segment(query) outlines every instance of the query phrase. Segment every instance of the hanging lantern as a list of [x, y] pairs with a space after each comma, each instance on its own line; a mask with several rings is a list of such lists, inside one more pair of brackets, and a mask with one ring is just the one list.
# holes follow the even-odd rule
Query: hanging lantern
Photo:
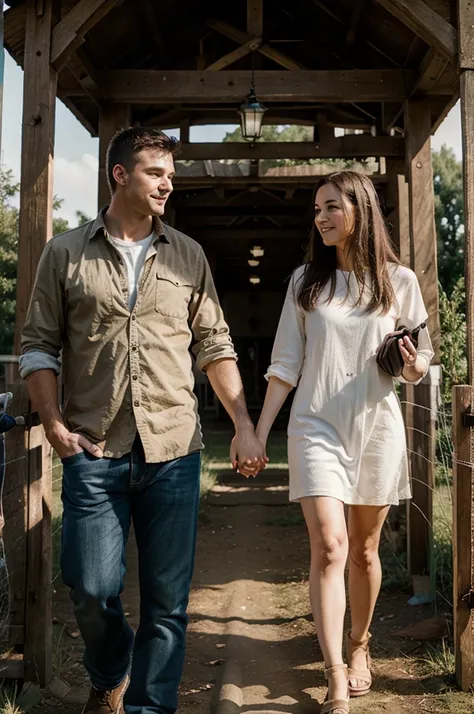
[[263, 117], [266, 109], [259, 101], [255, 93], [255, 90], [252, 83], [250, 91], [240, 108], [239, 112], [241, 120], [241, 129], [244, 140], [249, 141], [255, 141], [261, 137]]

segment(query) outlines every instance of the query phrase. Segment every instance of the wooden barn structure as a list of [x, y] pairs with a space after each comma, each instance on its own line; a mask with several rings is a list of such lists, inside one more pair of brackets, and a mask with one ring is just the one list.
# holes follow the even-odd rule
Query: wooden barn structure
[[[369, 159], [377, 166], [373, 174], [403, 260], [415, 270], [424, 293], [436, 355], [430, 374], [422, 385], [406, 389], [406, 413], [414, 479], [414, 505], [409, 512], [409, 563], [413, 575], [426, 575], [429, 567], [436, 408], [440, 347], [435, 226], [430, 137], [461, 96], [464, 141], [469, 387], [458, 387], [455, 396], [456, 469], [455, 538], [455, 628], [458, 683], [466, 690], [474, 683], [473, 586], [473, 428], [469, 418], [474, 384], [474, 287], [473, 282], [474, 202], [474, 3], [470, 0], [238, 0], [228, 3], [210, 0], [11, 0], [5, 18], [5, 47], [24, 70], [24, 87], [17, 332], [21, 331], [38, 259], [47, 240], [51, 237], [54, 157], [55, 99], [59, 98], [100, 143], [98, 204], [108, 200], [104, 166], [107, 143], [117, 129], [130, 125], [179, 128], [184, 147], [168, 220], [202, 243], [208, 255], [232, 329], [244, 350], [259, 344], [263, 355], [272, 337], [287, 276], [301, 259], [312, 216], [312, 193], [317, 176], [315, 166], [265, 169], [264, 159]], [[9, 471], [9, 539], [15, 564], [10, 642], [20, 654], [6, 663], [3, 674], [47, 681], [51, 673], [51, 473], [41, 428], [35, 428], [10, 442], [10, 454], [18, 458]], [[266, 105], [265, 124], [311, 126], [309, 141], [280, 143], [192, 143], [193, 128], [200, 125], [238, 123], [237, 110], [249, 91], [253, 72], [258, 99]], [[249, 250], [256, 245], [265, 248], [258, 270], [259, 285], [249, 285]], [[16, 411], [24, 407], [24, 390], [15, 382]]]

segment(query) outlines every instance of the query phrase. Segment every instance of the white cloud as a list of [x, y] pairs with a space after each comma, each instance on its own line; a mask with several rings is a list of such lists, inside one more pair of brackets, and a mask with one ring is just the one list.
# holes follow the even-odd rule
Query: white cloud
[[72, 227], [77, 224], [76, 211], [81, 210], [91, 217], [95, 217], [97, 209], [98, 173], [98, 158], [91, 154], [86, 153], [72, 161], [60, 156], [55, 157], [54, 172], [54, 193], [64, 201], [58, 215], [67, 219]]
[[462, 160], [462, 144], [461, 127], [460, 102], [458, 101], [442, 123], [432, 138], [432, 148], [438, 151], [443, 144], [452, 147], [458, 160]]

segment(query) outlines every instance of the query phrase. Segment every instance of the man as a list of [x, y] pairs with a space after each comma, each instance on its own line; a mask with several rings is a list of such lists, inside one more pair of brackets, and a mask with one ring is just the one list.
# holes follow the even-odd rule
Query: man
[[[109, 714], [122, 711], [122, 699], [127, 714], [170, 714], [177, 709], [177, 690], [183, 666], [187, 603], [193, 564], [198, 504], [201, 436], [193, 387], [190, 347], [234, 423], [236, 432], [231, 449], [231, 460], [247, 476], [264, 467], [265, 458], [248, 415], [235, 354], [204, 253], [198, 243], [159, 221], [173, 187], [175, 142], [157, 130], [131, 128], [118, 133], [108, 147], [106, 167], [112, 200], [94, 221], [50, 240], [42, 255], [22, 338], [21, 375], [26, 379], [31, 399], [39, 413], [48, 439], [62, 460], [64, 513], [61, 562], [64, 582], [70, 587], [78, 625], [85, 643], [84, 662], [93, 686], [83, 714]], [[140, 624], [135, 637], [125, 619], [120, 600], [123, 584], [125, 546], [132, 518], [138, 547], [141, 602]], [[62, 412], [57, 403], [60, 351], [63, 394]]]

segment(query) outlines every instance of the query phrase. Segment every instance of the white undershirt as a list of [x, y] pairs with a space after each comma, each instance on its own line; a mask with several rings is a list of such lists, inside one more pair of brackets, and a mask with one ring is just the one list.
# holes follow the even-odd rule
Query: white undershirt
[[154, 233], [153, 232], [143, 240], [134, 242], [130, 241], [126, 241], [112, 236], [109, 236], [112, 243], [118, 250], [122, 256], [126, 265], [129, 283], [129, 293], [128, 302], [130, 310], [134, 308], [137, 296], [138, 285], [145, 261], [147, 253], [152, 241]]

